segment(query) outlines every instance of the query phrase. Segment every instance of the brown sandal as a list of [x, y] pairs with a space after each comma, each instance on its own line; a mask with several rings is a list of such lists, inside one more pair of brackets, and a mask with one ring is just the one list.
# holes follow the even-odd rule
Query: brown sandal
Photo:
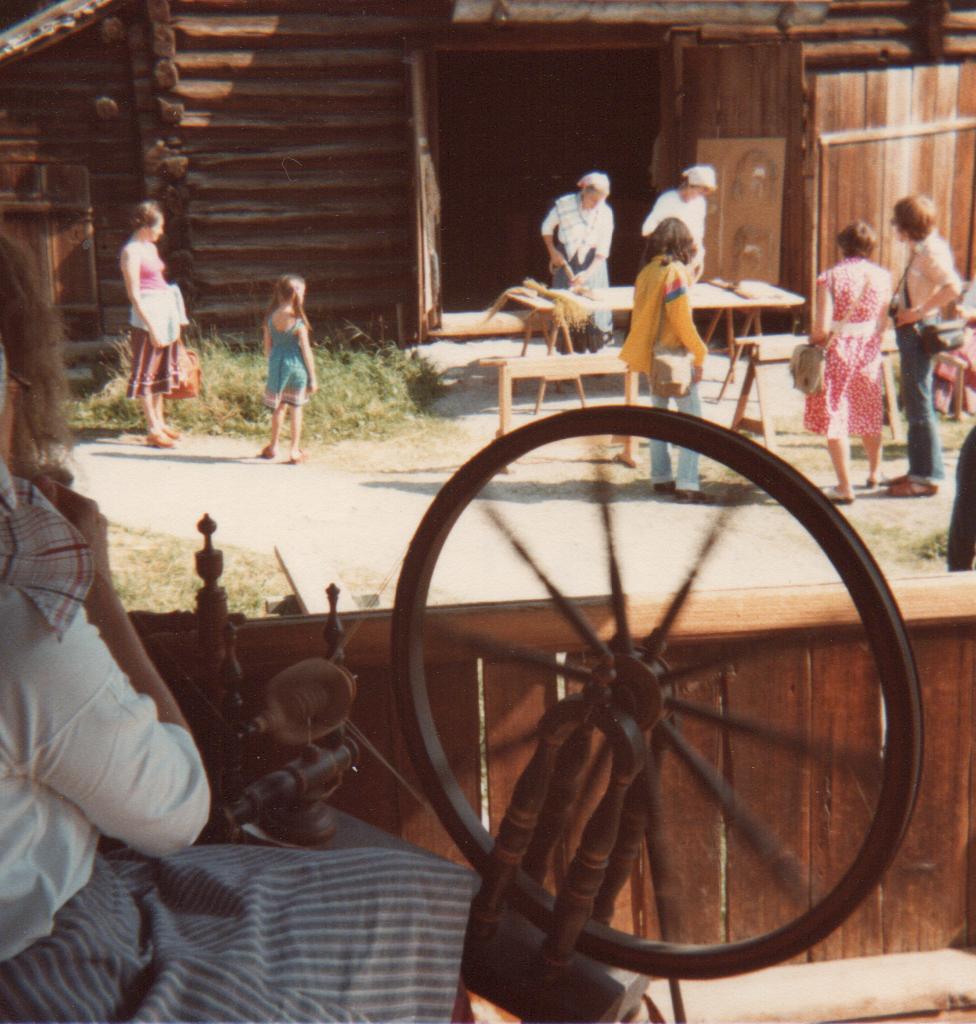
[[147, 435], [145, 442], [147, 446], [163, 449], [171, 449], [175, 447], [174, 441], [162, 433], [151, 433]]
[[300, 450], [296, 455], [289, 458], [288, 463], [290, 465], [296, 465], [304, 463], [307, 459], [307, 455], [304, 450]]
[[257, 456], [262, 459], [271, 460], [275, 458], [277, 453], [275, 449], [273, 449], [271, 445], [266, 445]]

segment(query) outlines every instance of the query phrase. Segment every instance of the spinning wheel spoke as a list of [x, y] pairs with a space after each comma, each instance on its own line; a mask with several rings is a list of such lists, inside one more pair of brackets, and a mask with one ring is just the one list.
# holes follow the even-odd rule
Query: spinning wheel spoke
[[725, 730], [759, 738], [771, 745], [814, 760], [831, 760], [840, 766], [862, 773], [876, 774], [879, 762], [877, 752], [871, 753], [837, 746], [828, 742], [816, 742], [806, 735], [789, 733], [769, 726], [758, 720], [750, 719], [725, 711], [721, 711], [674, 697], [664, 697], [664, 705], [667, 710], [679, 711], [688, 716], [713, 723]]
[[[422, 784], [446, 830], [491, 886], [491, 913], [507, 902], [549, 934], [549, 952], [558, 963], [571, 946], [622, 968], [667, 978], [704, 978], [764, 967], [798, 954], [842, 923], [881, 876], [896, 851], [913, 803], [920, 759], [918, 687], [904, 626], [882, 575], [842, 515], [802, 476], [758, 445], [703, 420], [635, 406], [601, 406], [542, 419], [500, 438], [462, 467], [439, 493], [415, 535], [400, 576], [393, 621], [394, 678], [402, 720]], [[658, 440], [699, 451], [707, 474], [724, 489], [725, 507], [681, 510], [651, 495], [645, 476], [615, 464], [588, 478], [579, 471], [595, 438], [611, 435]], [[806, 550], [819, 604], [771, 589], [768, 564], [754, 556], [772, 535], [790, 555]], [[454, 697], [477, 705], [479, 757], [455, 734]], [[819, 626], [797, 608], [830, 607], [831, 645], [818, 643]], [[527, 803], [525, 779], [541, 778], [540, 726], [547, 728], [545, 786]], [[645, 765], [626, 770], [621, 748], [646, 745]], [[504, 821], [504, 858], [493, 857], [495, 826]], [[579, 911], [592, 903], [592, 921], [585, 924]], [[453, 634], [443, 622], [470, 622]]]
[[537, 650], [514, 645], [496, 640], [491, 637], [477, 633], [457, 634], [442, 628], [439, 632], [445, 639], [454, 641], [478, 656], [492, 655], [500, 662], [510, 661], [515, 663], [549, 669], [554, 674], [586, 684], [594, 682], [594, 672], [588, 668], [570, 661], [560, 661], [557, 657]]
[[582, 639], [588, 643], [593, 649], [606, 657], [612, 657], [610, 649], [599, 636], [575, 604], [565, 596], [542, 569], [525, 546], [508, 526], [498, 512], [491, 505], [484, 510], [498, 530], [506, 537], [513, 549], [535, 574], [546, 589], [556, 606]]
[[612, 604], [616, 629], [614, 645], [621, 653], [628, 654], [633, 653], [633, 643], [627, 618], [626, 601], [615, 545], [610, 483], [605, 472], [598, 472], [594, 482], [594, 494], [600, 508], [606, 541], [606, 546]]
[[734, 509], [728, 507], [721, 510], [714, 520], [687, 575], [666, 610], [660, 623], [647, 638], [644, 645], [651, 657], [660, 657], [667, 645], [668, 639], [675, 622], [691, 593], [698, 577], [709, 556], [714, 550]]
[[691, 745], [687, 743], [678, 730], [667, 720], [662, 720], [660, 727], [667, 745], [682, 759], [705, 790], [717, 800], [728, 819], [740, 831], [747, 842], [768, 864], [777, 880], [798, 900], [805, 899], [806, 894], [804, 882], [794, 858], [783, 849], [774, 837], [739, 798], [734, 790]]

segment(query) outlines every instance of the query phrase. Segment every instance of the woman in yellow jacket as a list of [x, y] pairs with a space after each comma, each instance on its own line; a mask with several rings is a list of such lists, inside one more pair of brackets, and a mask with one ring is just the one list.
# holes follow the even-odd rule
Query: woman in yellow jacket
[[[694, 324], [688, 294], [691, 283], [689, 268], [697, 252], [691, 234], [683, 221], [672, 217], [662, 221], [649, 237], [644, 253], [643, 266], [636, 280], [631, 328], [619, 355], [631, 369], [651, 376], [655, 348], [679, 352], [687, 349], [692, 363], [691, 385], [686, 393], [673, 399], [680, 412], [701, 416], [701, 405], [698, 390], [707, 349]], [[688, 449], [679, 449], [676, 479], [673, 470], [669, 443], [651, 439], [651, 480], [654, 492], [673, 495], [679, 502], [707, 503], [709, 498], [701, 491], [698, 471], [699, 453]], [[652, 387], [652, 404], [658, 408], [667, 408], [671, 399], [655, 394]]]

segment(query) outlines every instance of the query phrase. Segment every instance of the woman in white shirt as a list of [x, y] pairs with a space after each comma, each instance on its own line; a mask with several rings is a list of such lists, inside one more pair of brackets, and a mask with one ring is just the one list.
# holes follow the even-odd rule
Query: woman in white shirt
[[[583, 290], [601, 289], [609, 286], [608, 261], [614, 228], [613, 212], [606, 201], [610, 191], [610, 182], [606, 174], [594, 171], [583, 176], [577, 184], [579, 191], [562, 196], [556, 200], [542, 223], [541, 234], [548, 253], [553, 288]], [[577, 351], [596, 351], [612, 340], [613, 318], [609, 309], [594, 313], [584, 338], [574, 333], [573, 344]]]
[[643, 238], [648, 238], [659, 224], [669, 217], [674, 217], [684, 222], [691, 233], [697, 252], [690, 269], [693, 281], [698, 280], [703, 272], [705, 223], [707, 210], [707, 196], [714, 192], [717, 186], [715, 171], [710, 165], [696, 165], [684, 170], [679, 186], [660, 195], [644, 222], [641, 230]]
[[[23, 250], [0, 235], [0, 739], [0, 1021], [17, 1021], [449, 1019], [457, 996], [460, 957], [474, 875], [420, 851], [363, 848], [328, 851], [194, 843], [208, 819], [210, 796], [204, 766], [177, 702], [147, 654], [111, 582], [106, 521], [94, 502], [45, 475], [32, 481], [21, 477], [66, 456], [59, 388], [48, 389], [42, 375], [57, 369], [58, 332], [21, 329], [53, 321]], [[107, 854], [98, 849], [102, 835], [125, 845]]]

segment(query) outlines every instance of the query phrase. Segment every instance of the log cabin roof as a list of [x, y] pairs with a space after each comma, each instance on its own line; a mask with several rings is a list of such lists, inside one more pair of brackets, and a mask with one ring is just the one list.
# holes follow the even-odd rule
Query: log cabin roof
[[88, 25], [120, 0], [62, 0], [19, 22], [0, 33], [0, 63], [24, 56], [52, 43], [64, 35], [72, 33]]
[[586, 22], [699, 26], [708, 24], [769, 25], [789, 26], [820, 23], [829, 11], [829, 0], [713, 0], [564, 0], [454, 0], [452, 17], [455, 22], [491, 23], [563, 23]]

